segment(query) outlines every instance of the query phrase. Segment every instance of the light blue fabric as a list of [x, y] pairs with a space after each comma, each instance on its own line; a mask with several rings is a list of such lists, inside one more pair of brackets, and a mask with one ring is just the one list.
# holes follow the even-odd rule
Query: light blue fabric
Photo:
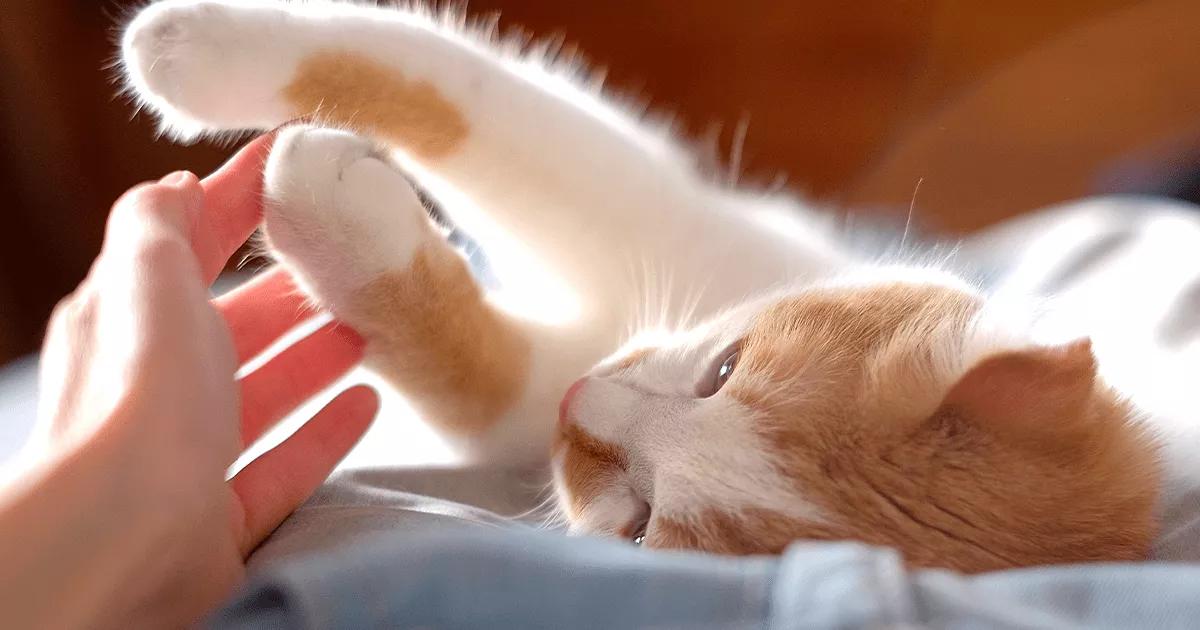
[[448, 534], [390, 535], [332, 554], [279, 564], [263, 574], [236, 601], [208, 621], [212, 628], [490, 628], [503, 629], [566, 628], [768, 628], [772, 629], [879, 628], [1200, 628], [1200, 565], [1158, 563], [1041, 568], [968, 576], [941, 571], [907, 571], [894, 551], [849, 543], [797, 543], [780, 558], [733, 558], [644, 550], [616, 541], [571, 539], [547, 532], [482, 529]]
[[[239, 598], [210, 621], [214, 628], [758, 628], [783, 629], [870, 628], [1064, 628], [1081, 629], [1200, 628], [1200, 466], [1194, 465], [1198, 432], [1176, 434], [1175, 460], [1164, 456], [1167, 476], [1160, 508], [1161, 531], [1150, 556], [1160, 562], [1023, 569], [972, 576], [942, 571], [908, 571], [895, 551], [855, 544], [807, 543], [794, 545], [782, 557], [740, 559], [641, 550], [620, 542], [566, 538], [562, 534], [480, 526], [475, 532], [435, 516], [493, 525], [506, 520], [463, 517], [464, 509], [429, 509], [424, 494], [477, 506], [479, 498], [448, 496], [445, 484], [414, 485], [411, 478], [349, 477], [328, 486], [261, 549], [263, 571]], [[1123, 336], [1129, 331], [1162, 331], [1151, 341], [1166, 356], [1174, 356], [1200, 340], [1200, 317], [1195, 306], [1200, 284], [1193, 260], [1200, 243], [1200, 216], [1193, 207], [1155, 200], [1111, 198], [1066, 205], [1003, 225], [953, 247], [954, 257], [994, 287], [1080, 302], [1097, 312], [1127, 312], [1125, 292], [1109, 278], [1147, 284], [1161, 293], [1143, 316], [1108, 333]], [[1179, 428], [1193, 427], [1200, 399], [1189, 393]], [[390, 534], [356, 538], [357, 533], [377, 527], [390, 527]], [[1151, 416], [1169, 418], [1170, 409], [1145, 409]], [[1082, 288], [1099, 281], [1105, 291], [1094, 295]], [[369, 519], [362, 516], [363, 505], [373, 508]], [[1134, 395], [1142, 403], [1156, 399]]]

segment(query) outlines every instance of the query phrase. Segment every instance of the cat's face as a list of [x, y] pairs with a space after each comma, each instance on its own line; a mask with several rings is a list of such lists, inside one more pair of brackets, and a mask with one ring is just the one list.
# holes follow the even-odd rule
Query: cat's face
[[1143, 558], [1153, 533], [1158, 471], [1152, 444], [1130, 421], [1131, 410], [1098, 380], [1087, 341], [1056, 347], [1003, 347], [980, 297], [968, 289], [939, 281], [877, 281], [813, 288], [750, 303], [696, 329], [614, 356], [587, 375], [564, 397], [554, 460], [559, 494], [573, 531], [642, 540], [649, 547], [693, 549], [732, 554], [777, 553], [796, 539], [848, 539], [898, 547], [914, 565], [950, 567], [969, 571], [1054, 562]]

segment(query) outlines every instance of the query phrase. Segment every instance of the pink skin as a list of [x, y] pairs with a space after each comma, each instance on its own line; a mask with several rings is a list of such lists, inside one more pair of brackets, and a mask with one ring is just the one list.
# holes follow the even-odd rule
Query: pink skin
[[335, 381], [361, 360], [364, 342], [356, 333], [337, 323], [327, 325], [241, 379], [236, 370], [311, 314], [287, 272], [277, 268], [217, 300], [209, 297], [208, 286], [261, 221], [262, 166], [272, 140], [269, 135], [251, 143], [203, 182], [185, 171], [131, 189], [113, 207], [101, 252], [84, 282], [59, 305], [51, 319], [42, 356], [41, 400], [36, 460], [15, 482], [0, 487], [0, 586], [6, 594], [6, 625], [17, 627], [189, 627], [243, 581], [245, 557], [310, 495], [368, 428], [379, 406], [376, 392], [361, 386], [344, 391], [293, 435], [226, 481], [226, 469], [248, 445], [306, 400]]
[[570, 414], [570, 406], [573, 400], [586, 382], [587, 377], [585, 376], [574, 382], [569, 388], [560, 402], [559, 409], [559, 420], [560, 426], [564, 426], [571, 421]]

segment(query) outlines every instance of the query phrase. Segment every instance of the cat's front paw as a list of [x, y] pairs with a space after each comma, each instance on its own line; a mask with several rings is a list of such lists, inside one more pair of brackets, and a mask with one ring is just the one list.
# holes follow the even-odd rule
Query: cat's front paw
[[332, 307], [383, 274], [407, 269], [420, 245], [438, 237], [427, 212], [411, 185], [383, 149], [363, 138], [347, 132], [301, 126], [284, 129], [276, 140], [266, 166], [264, 218], [266, 240], [274, 255], [293, 270], [302, 284], [318, 300]]
[[122, 36], [121, 53], [126, 81], [133, 94], [163, 117], [164, 127], [187, 139], [209, 128], [268, 128], [292, 117], [287, 107], [278, 97], [280, 86], [289, 77], [303, 33], [289, 25], [288, 15], [282, 5], [277, 7], [240, 4], [213, 0], [169, 0], [145, 7], [128, 26]]

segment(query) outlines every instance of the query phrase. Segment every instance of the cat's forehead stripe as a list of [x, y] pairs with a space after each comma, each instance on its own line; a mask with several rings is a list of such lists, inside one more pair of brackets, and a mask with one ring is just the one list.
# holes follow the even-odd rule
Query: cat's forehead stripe
[[891, 283], [867, 288], [847, 287], [812, 290], [781, 298], [765, 307], [748, 327], [747, 340], [768, 341], [801, 333], [819, 333], [820, 337], [813, 340], [828, 344], [836, 344], [844, 350], [861, 349], [873, 346], [887, 338], [900, 326], [923, 318], [954, 319], [964, 324], [980, 305], [978, 297], [947, 287], [901, 283]]
[[645, 346], [634, 349], [629, 352], [615, 363], [612, 368], [615, 371], [620, 371], [627, 370], [642, 363], [654, 353], [655, 347]]

